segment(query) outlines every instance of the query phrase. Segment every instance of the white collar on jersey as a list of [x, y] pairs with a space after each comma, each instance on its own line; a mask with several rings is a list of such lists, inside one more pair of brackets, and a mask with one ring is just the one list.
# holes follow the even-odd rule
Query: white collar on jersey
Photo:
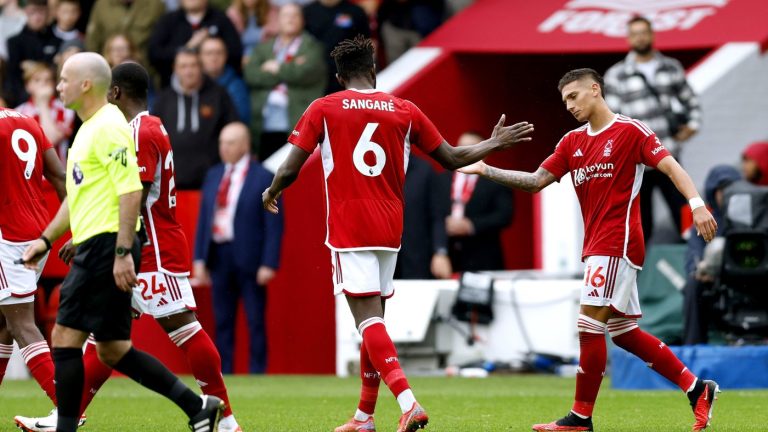
[[149, 112], [146, 110], [139, 113], [130, 121], [128, 122], [130, 123], [141, 117], [149, 115]]
[[598, 135], [613, 125], [618, 117], [618, 114], [614, 114], [614, 118], [605, 126], [599, 130], [597, 131], [592, 131], [591, 126], [588, 122], [587, 124], [587, 134], [590, 136], [594, 136]]
[[380, 90], [374, 88], [372, 89], [363, 89], [361, 90], [353, 88], [350, 88], [346, 90], [349, 90], [366, 94], [370, 94], [374, 93], [381, 92]]

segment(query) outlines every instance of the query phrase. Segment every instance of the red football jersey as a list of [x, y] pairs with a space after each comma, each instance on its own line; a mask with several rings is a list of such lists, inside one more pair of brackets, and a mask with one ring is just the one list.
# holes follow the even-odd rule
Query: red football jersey
[[670, 154], [650, 129], [641, 122], [618, 114], [612, 122], [600, 131], [592, 131], [587, 124], [566, 134], [558, 144], [553, 154], [540, 165], [559, 179], [569, 171], [579, 200], [585, 229], [582, 259], [591, 256], [612, 256], [626, 258], [631, 265], [639, 268], [643, 264], [645, 253], [638, 197], [645, 165], [655, 168], [662, 159]]
[[413, 103], [377, 90], [344, 90], [316, 100], [311, 104], [298, 122], [288, 141], [310, 153], [320, 143], [324, 174], [327, 209], [327, 228], [326, 245], [333, 250], [364, 250], [368, 249], [399, 250], [403, 225], [403, 185], [412, 143], [428, 154], [435, 150], [444, 140], [433, 124]]
[[25, 242], [38, 238], [48, 224], [49, 219], [43, 192], [44, 152], [52, 147], [36, 120], [12, 110], [0, 108], [0, 184], [3, 188], [0, 192], [0, 240], [7, 242]]
[[130, 123], [136, 145], [139, 170], [142, 183], [151, 183], [146, 205], [142, 212], [150, 243], [142, 249], [141, 272], [159, 271], [178, 276], [188, 275], [190, 271], [189, 265], [190, 261], [187, 240], [181, 226], [176, 220], [176, 191], [175, 187], [173, 153], [168, 135], [160, 119], [145, 112], [137, 115]]

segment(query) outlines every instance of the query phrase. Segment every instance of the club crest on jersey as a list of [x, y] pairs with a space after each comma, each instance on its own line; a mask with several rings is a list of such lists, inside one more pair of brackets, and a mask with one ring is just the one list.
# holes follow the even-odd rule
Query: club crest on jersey
[[608, 157], [611, 155], [612, 149], [613, 140], [611, 139], [609, 139], [606, 144], [604, 148], [603, 155], [603, 157]]
[[83, 182], [84, 177], [83, 173], [78, 163], [74, 163], [73, 166], [72, 175], [75, 185], [79, 185]]

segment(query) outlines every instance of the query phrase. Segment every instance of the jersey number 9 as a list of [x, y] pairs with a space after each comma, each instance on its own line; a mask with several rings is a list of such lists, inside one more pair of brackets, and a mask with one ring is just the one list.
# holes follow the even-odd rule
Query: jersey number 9
[[[28, 181], [31, 177], [35, 167], [37, 152], [37, 145], [33, 136], [27, 131], [23, 129], [17, 129], [12, 132], [11, 142], [13, 151], [22, 162], [27, 162], [24, 171], [24, 176]], [[27, 148], [26, 152], [21, 150], [20, 143], [22, 140], [27, 143]]]

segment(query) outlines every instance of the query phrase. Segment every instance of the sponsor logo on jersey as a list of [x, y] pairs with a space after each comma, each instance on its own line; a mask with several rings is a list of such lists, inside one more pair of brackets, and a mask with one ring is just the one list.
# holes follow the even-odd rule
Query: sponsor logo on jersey
[[597, 289], [593, 289], [588, 295], [588, 297], [600, 297], [598, 292]]
[[390, 363], [396, 362], [398, 361], [398, 357], [389, 357], [385, 359], [385, 363], [389, 364]]
[[297, 130], [293, 130], [292, 135], [297, 136], [301, 135], [299, 134], [301, 133]]
[[611, 139], [609, 139], [606, 144], [604, 148], [603, 155], [603, 157], [608, 157], [611, 155], [612, 149], [613, 140]]
[[75, 185], [79, 185], [83, 182], [84, 177], [83, 173], [78, 163], [75, 162], [73, 165], [72, 175]]
[[609, 178], [613, 177], [614, 163], [597, 163], [584, 167], [575, 169], [572, 173], [574, 186], [578, 186], [592, 179]]
[[648, 0], [644, 1], [630, 0], [568, 0], [538, 25], [538, 31], [542, 33], [550, 33], [558, 31], [568, 34], [590, 33], [599, 34], [609, 37], [626, 37], [626, 23], [634, 16], [644, 16], [650, 20], [656, 33], [668, 31], [685, 31], [690, 30], [728, 4], [729, 0]]
[[575, 153], [574, 151], [573, 157], [583, 157], [583, 151], [582, 153], [581, 149], [577, 149]]
[[666, 148], [661, 144], [658, 145], [658, 146], [651, 151], [652, 155], [656, 155], [660, 152]]

